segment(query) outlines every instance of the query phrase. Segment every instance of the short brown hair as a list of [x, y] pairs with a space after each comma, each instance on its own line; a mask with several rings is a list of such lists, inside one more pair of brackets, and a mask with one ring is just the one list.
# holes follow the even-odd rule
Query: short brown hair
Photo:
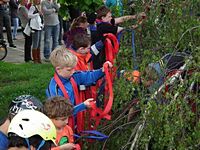
[[63, 46], [59, 46], [55, 48], [51, 53], [50, 58], [49, 58], [51, 62], [54, 67], [55, 68], [59, 66], [64, 67], [72, 67], [72, 68], [76, 66], [78, 59], [78, 58]]
[[100, 7], [96, 10], [97, 15], [97, 19], [102, 19], [102, 17], [104, 17], [110, 12], [112, 11], [107, 7], [106, 6], [102, 6]]
[[81, 33], [77, 33], [77, 35], [76, 33], [74, 37], [73, 44], [74, 48], [79, 49], [80, 47], [84, 47], [84, 48], [89, 46], [91, 43], [91, 39], [87, 34]]
[[75, 18], [72, 23], [70, 27], [70, 31], [71, 30], [80, 26], [81, 23], [86, 23], [87, 21], [87, 17], [83, 16], [78, 16], [80, 17]]
[[73, 106], [69, 101], [69, 100], [61, 96], [54, 96], [56, 97], [52, 97], [47, 100], [44, 104], [44, 114], [46, 114], [50, 119], [54, 119], [58, 117], [68, 117], [72, 115], [73, 113]]

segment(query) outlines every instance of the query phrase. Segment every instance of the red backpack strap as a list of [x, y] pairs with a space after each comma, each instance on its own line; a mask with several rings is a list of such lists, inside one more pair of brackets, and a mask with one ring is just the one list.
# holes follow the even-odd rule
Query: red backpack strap
[[[74, 79], [75, 78], [71, 77], [70, 80], [71, 83], [74, 91], [74, 95], [76, 103], [77, 106], [79, 104], [82, 103], [82, 101], [80, 97], [78, 88], [77, 84]], [[84, 113], [83, 112], [79, 112], [77, 115], [77, 124], [76, 122], [77, 127], [77, 131], [78, 133], [84, 130]]]
[[104, 63], [104, 68], [106, 80], [107, 83], [105, 88], [107, 89], [109, 94], [109, 98], [107, 99], [105, 99], [105, 103], [106, 103], [104, 107], [104, 110], [101, 109], [97, 107], [95, 103], [93, 101], [91, 104], [92, 109], [91, 114], [91, 116], [95, 121], [96, 128], [99, 124], [101, 119], [104, 118], [108, 120], [112, 119], [111, 118], [111, 115], [109, 114], [112, 108], [113, 100], [113, 92], [112, 83], [111, 76], [108, 70], [108, 64], [106, 63]]
[[69, 99], [69, 96], [63, 84], [57, 74], [58, 73], [54, 73], [54, 78], [59, 87], [64, 95], [65, 98]]
[[[54, 78], [59, 87], [64, 95], [65, 98], [69, 99], [69, 96], [63, 84], [57, 74], [58, 73], [54, 73]], [[74, 121], [73, 117], [69, 117], [68, 125], [74, 130]]]
[[115, 35], [111, 33], [106, 33], [108, 34], [104, 34], [105, 40], [104, 45], [105, 43], [105, 50], [106, 56], [106, 60], [112, 62], [110, 63], [114, 63], [114, 59], [115, 59], [117, 52], [118, 54], [119, 47], [119, 43]]

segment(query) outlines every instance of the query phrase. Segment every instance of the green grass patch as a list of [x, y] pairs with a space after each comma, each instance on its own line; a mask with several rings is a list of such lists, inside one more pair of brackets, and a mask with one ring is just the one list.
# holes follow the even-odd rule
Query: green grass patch
[[45, 91], [52, 76], [53, 76], [54, 70], [51, 64], [37, 64], [39, 65], [29, 63], [19, 64], [14, 64], [2, 62], [0, 62], [0, 117], [1, 117], [7, 114], [8, 106], [12, 99], [20, 95], [27, 94], [33, 95], [43, 101], [46, 98]]

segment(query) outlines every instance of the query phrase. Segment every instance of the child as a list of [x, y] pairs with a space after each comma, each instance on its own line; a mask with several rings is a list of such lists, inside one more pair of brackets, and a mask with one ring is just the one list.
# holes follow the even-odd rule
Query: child
[[88, 64], [91, 59], [90, 48], [91, 41], [88, 35], [79, 33], [75, 35], [74, 38], [73, 42], [70, 48], [69, 47], [70, 52], [77, 56], [78, 60], [77, 64], [75, 68], [75, 70], [79, 70], [83, 71], [90, 70]]
[[143, 83], [146, 88], [147, 86], [148, 91], [151, 93], [155, 92], [164, 82], [164, 78], [165, 78], [169, 75], [171, 75], [177, 72], [180, 68], [180, 67], [184, 65], [186, 58], [190, 56], [190, 55], [184, 52], [177, 52], [175, 53], [169, 53], [163, 56], [159, 61], [154, 63], [150, 63], [145, 69], [143, 75], [145, 78], [143, 79]]
[[7, 135], [8, 127], [10, 123], [10, 122], [15, 115], [19, 112], [26, 109], [37, 110], [41, 111], [43, 107], [42, 103], [36, 98], [34, 96], [28, 95], [22, 95], [17, 97], [13, 100], [12, 101], [9, 106], [9, 111], [8, 116], [3, 119], [2, 120], [0, 124], [0, 149], [2, 150], [6, 150], [8, 145], [8, 140]]
[[32, 110], [24, 110], [20, 112], [19, 112], [12, 120], [9, 126], [8, 131], [9, 142], [8, 146], [8, 150], [15, 150], [19, 149], [28, 150], [33, 150], [35, 149], [40, 150], [50, 150], [52, 144], [55, 144], [56, 134], [56, 129], [53, 123], [47, 116], [42, 113], [38, 111]]
[[87, 34], [87, 29], [88, 25], [87, 18], [84, 16], [79, 16], [79, 17], [74, 19], [68, 32], [64, 33], [63, 38], [63, 39], [65, 43], [66, 47], [70, 47], [74, 39], [74, 35], [77, 35], [75, 34], [80, 33]]
[[129, 15], [116, 18], [112, 18], [112, 14], [111, 10], [108, 7], [104, 6], [100, 6], [102, 7], [98, 8], [96, 12], [97, 12], [97, 31], [100, 37], [102, 38], [103, 34], [106, 33], [111, 33], [115, 35], [123, 30], [124, 28], [116, 26], [117, 25], [124, 22], [132, 19], [136, 19], [142, 17], [146, 17], [146, 14], [144, 12], [140, 13], [137, 15]]
[[[20, 3], [20, 4], [18, 8], [18, 16], [20, 19], [21, 23], [22, 31], [24, 31], [24, 30], [26, 26], [29, 21], [28, 14], [28, 8], [27, 10], [26, 6], [28, 2], [28, 0], [21, 0]], [[32, 38], [31, 34], [30, 36], [27, 35], [23, 32], [24, 37], [25, 37], [24, 50], [24, 58], [25, 62], [28, 62], [32, 60], [31, 53]]]
[[[97, 9], [97, 20], [96, 18], [97, 26], [97, 38], [93, 39], [95, 38], [92, 39], [92, 43], [96, 43], [98, 41], [104, 41], [106, 37], [105, 38], [105, 34], [106, 34], [110, 33], [114, 35], [115, 38], [117, 38], [117, 34], [119, 34], [124, 28], [116, 25], [122, 23], [131, 19], [136, 19], [140, 17], [144, 17], [146, 16], [145, 13], [141, 13], [137, 15], [132, 15], [124, 16], [116, 18], [112, 18], [112, 13], [110, 9], [105, 6], [101, 6], [101, 7]], [[96, 69], [101, 68], [103, 64], [105, 61], [106, 53], [105, 55], [105, 50], [101, 50], [94, 58], [94, 62], [93, 60], [94, 66], [92, 66]], [[120, 43], [115, 43], [112, 45], [111, 46], [119, 44]], [[113, 39], [112, 37], [111, 40]], [[112, 40], [111, 43], [113, 42]], [[115, 39], [114, 41], [116, 41]]]
[[55, 125], [57, 134], [56, 139], [56, 144], [59, 146], [58, 149], [62, 150], [64, 147], [70, 149], [75, 149], [77, 145], [73, 144], [74, 142], [72, 127], [68, 126], [68, 117], [73, 115], [73, 105], [69, 103], [69, 102], [66, 98], [59, 96], [54, 96], [56, 97], [52, 97], [45, 102], [44, 105], [44, 114], [45, 114], [51, 119], [54, 124]]
[[[62, 90], [62, 87], [60, 87], [57, 79], [59, 79], [67, 92], [68, 93], [70, 102], [74, 105], [76, 105], [75, 98], [77, 96], [74, 88], [75, 88], [73, 84], [75, 81], [75, 87], [83, 85], [88, 86], [89, 86], [93, 84], [97, 81], [104, 76], [104, 69], [102, 68], [97, 70], [89, 71], [75, 72], [75, 68], [77, 64], [77, 57], [73, 54], [71, 52], [67, 51], [65, 47], [58, 47], [51, 53], [50, 60], [51, 62], [54, 67], [56, 72], [55, 73], [54, 78], [51, 79], [50, 83], [46, 92], [47, 97], [55, 96], [57, 95], [64, 96], [65, 91]], [[80, 105], [80, 110], [82, 110], [86, 108], [87, 107], [83, 104]], [[109, 67], [112, 67], [112, 64], [110, 62], [106, 62], [109, 64]], [[73, 78], [74, 82], [72, 80]]]
[[[58, 47], [51, 53], [50, 58], [50, 60], [55, 69], [55, 73], [53, 78], [52, 78], [46, 91], [46, 92], [47, 97], [55, 96], [57, 95], [62, 96], [69, 99], [72, 105], [74, 106], [78, 105], [74, 110], [74, 114], [75, 114], [80, 111], [82, 111], [86, 109], [86, 107], [90, 107], [90, 99], [86, 101], [84, 101], [84, 103], [80, 101], [79, 96], [79, 87], [80, 89], [84, 86], [89, 86], [95, 83], [101, 78], [104, 76], [104, 69], [100, 69], [91, 71], [85, 71], [75, 72], [75, 68], [77, 64], [77, 57], [73, 54], [71, 52], [67, 51], [65, 47]], [[108, 62], [109, 67], [112, 67], [112, 63]]]

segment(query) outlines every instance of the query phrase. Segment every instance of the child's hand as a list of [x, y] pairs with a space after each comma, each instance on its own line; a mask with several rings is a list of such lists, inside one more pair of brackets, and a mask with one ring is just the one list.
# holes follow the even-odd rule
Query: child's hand
[[84, 104], [85, 104], [87, 108], [91, 108], [91, 106], [90, 102], [94, 101], [94, 99], [92, 98], [90, 98], [86, 100], [85, 99]]
[[[104, 64], [106, 64], [107, 62], [109, 68], [112, 68], [113, 66], [113, 64], [110, 61], [106, 61]], [[104, 72], [104, 67], [102, 68], [102, 72]], [[104, 66], [104, 65], [103, 65]]]
[[59, 146], [60, 148], [60, 150], [72, 150], [76, 149], [76, 145], [72, 143], [69, 143]]
[[138, 14], [137, 19], [145, 19], [146, 17], [146, 16], [145, 12], [142, 12]]

